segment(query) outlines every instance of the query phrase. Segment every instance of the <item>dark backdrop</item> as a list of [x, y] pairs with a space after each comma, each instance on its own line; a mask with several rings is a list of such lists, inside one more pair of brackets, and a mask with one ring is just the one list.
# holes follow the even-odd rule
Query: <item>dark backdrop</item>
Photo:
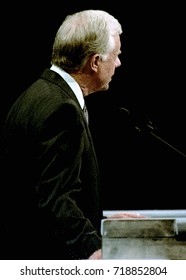
[[[50, 67], [50, 61], [52, 45], [56, 31], [66, 15], [82, 9], [105, 9], [119, 19], [123, 26], [122, 45], [122, 66], [118, 68], [108, 91], [95, 94], [86, 98], [90, 116], [90, 126], [95, 143], [99, 161], [103, 187], [104, 209], [168, 209], [185, 208], [183, 193], [185, 186], [185, 157], [180, 154], [186, 154], [185, 99], [185, 24], [184, 7], [180, 0], [172, 3], [159, 1], [122, 1], [115, 1], [110, 4], [89, 4], [84, 1], [79, 4], [74, 1], [53, 1], [52, 3], [40, 5], [26, 3], [20, 5], [16, 4], [6, 5], [1, 10], [3, 20], [1, 24], [1, 73], [2, 83], [0, 109], [2, 126], [5, 114], [16, 97], [39, 76], [45, 67]], [[157, 129], [156, 133], [164, 140], [181, 152], [177, 152], [166, 144], [153, 137], [148, 131], [146, 124], [150, 120]], [[119, 108], [128, 108], [130, 115], [124, 110]], [[140, 126], [140, 132], [133, 127]]]

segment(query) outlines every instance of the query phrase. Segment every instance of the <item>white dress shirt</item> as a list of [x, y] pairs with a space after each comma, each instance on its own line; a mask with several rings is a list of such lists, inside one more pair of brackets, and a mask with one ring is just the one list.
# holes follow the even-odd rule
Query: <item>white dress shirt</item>
[[82, 109], [84, 108], [85, 104], [85, 103], [82, 91], [79, 85], [72, 76], [70, 76], [67, 72], [55, 65], [52, 65], [50, 69], [59, 74], [67, 83], [71, 88], [77, 98]]

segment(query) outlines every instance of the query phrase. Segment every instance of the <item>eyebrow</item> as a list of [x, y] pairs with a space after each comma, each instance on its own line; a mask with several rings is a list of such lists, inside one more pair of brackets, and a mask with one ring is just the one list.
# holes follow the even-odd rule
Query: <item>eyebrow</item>
[[119, 55], [123, 52], [120, 50], [118, 52], [114, 52], [113, 54], [118, 56]]

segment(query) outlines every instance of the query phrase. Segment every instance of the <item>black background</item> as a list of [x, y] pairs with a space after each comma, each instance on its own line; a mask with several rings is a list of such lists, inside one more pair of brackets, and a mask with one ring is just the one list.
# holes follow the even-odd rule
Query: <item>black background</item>
[[[103, 185], [104, 208], [109, 210], [128, 209], [178, 209], [185, 208], [184, 192], [185, 186], [185, 159], [182, 155], [152, 136], [146, 129], [146, 122], [150, 119], [157, 128], [157, 134], [164, 140], [173, 146], [182, 153], [186, 154], [185, 99], [185, 51], [186, 47], [185, 38], [185, 25], [184, 4], [180, 1], [116, 1], [111, 1], [107, 4], [86, 3], [86, 1], [67, 1], [53, 1], [47, 5], [46, 2], [15, 4], [7, 4], [1, 10], [1, 97], [0, 108], [2, 125], [5, 114], [16, 97], [34, 81], [42, 73], [43, 69], [50, 66], [51, 51], [55, 33], [66, 15], [84, 9], [103, 9], [114, 15], [122, 23], [123, 33], [121, 38], [122, 46], [122, 53], [121, 57], [122, 66], [118, 68], [108, 91], [96, 93], [86, 98], [90, 116], [90, 125], [98, 156]], [[134, 128], [133, 121], [143, 128], [139, 134]], [[123, 110], [118, 109], [125, 107], [131, 112], [130, 116]]]

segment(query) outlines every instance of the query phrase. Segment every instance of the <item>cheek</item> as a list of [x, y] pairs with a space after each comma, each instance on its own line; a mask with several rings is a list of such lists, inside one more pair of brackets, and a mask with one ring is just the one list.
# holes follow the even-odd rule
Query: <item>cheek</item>
[[104, 83], [110, 81], [110, 80], [113, 75], [115, 71], [116, 65], [115, 67], [115, 62], [111, 62], [113, 63], [108, 63], [104, 65], [104, 66], [100, 71], [100, 76], [99, 76], [101, 81]]
[[107, 68], [108, 69], [104, 69], [107, 71], [105, 71], [107, 76], [109, 76], [113, 75], [113, 74], [115, 70], [116, 66], [114, 62], [113, 62], [109, 64]]
[[106, 68], [104, 72], [102, 72], [102, 79], [103, 81], [108, 82], [108, 79], [109, 81], [114, 72], [115, 67], [109, 67], [107, 70]]
[[117, 67], [115, 63], [112, 63], [109, 68], [108, 71], [108, 73], [111, 77], [115, 72], [116, 67]]

